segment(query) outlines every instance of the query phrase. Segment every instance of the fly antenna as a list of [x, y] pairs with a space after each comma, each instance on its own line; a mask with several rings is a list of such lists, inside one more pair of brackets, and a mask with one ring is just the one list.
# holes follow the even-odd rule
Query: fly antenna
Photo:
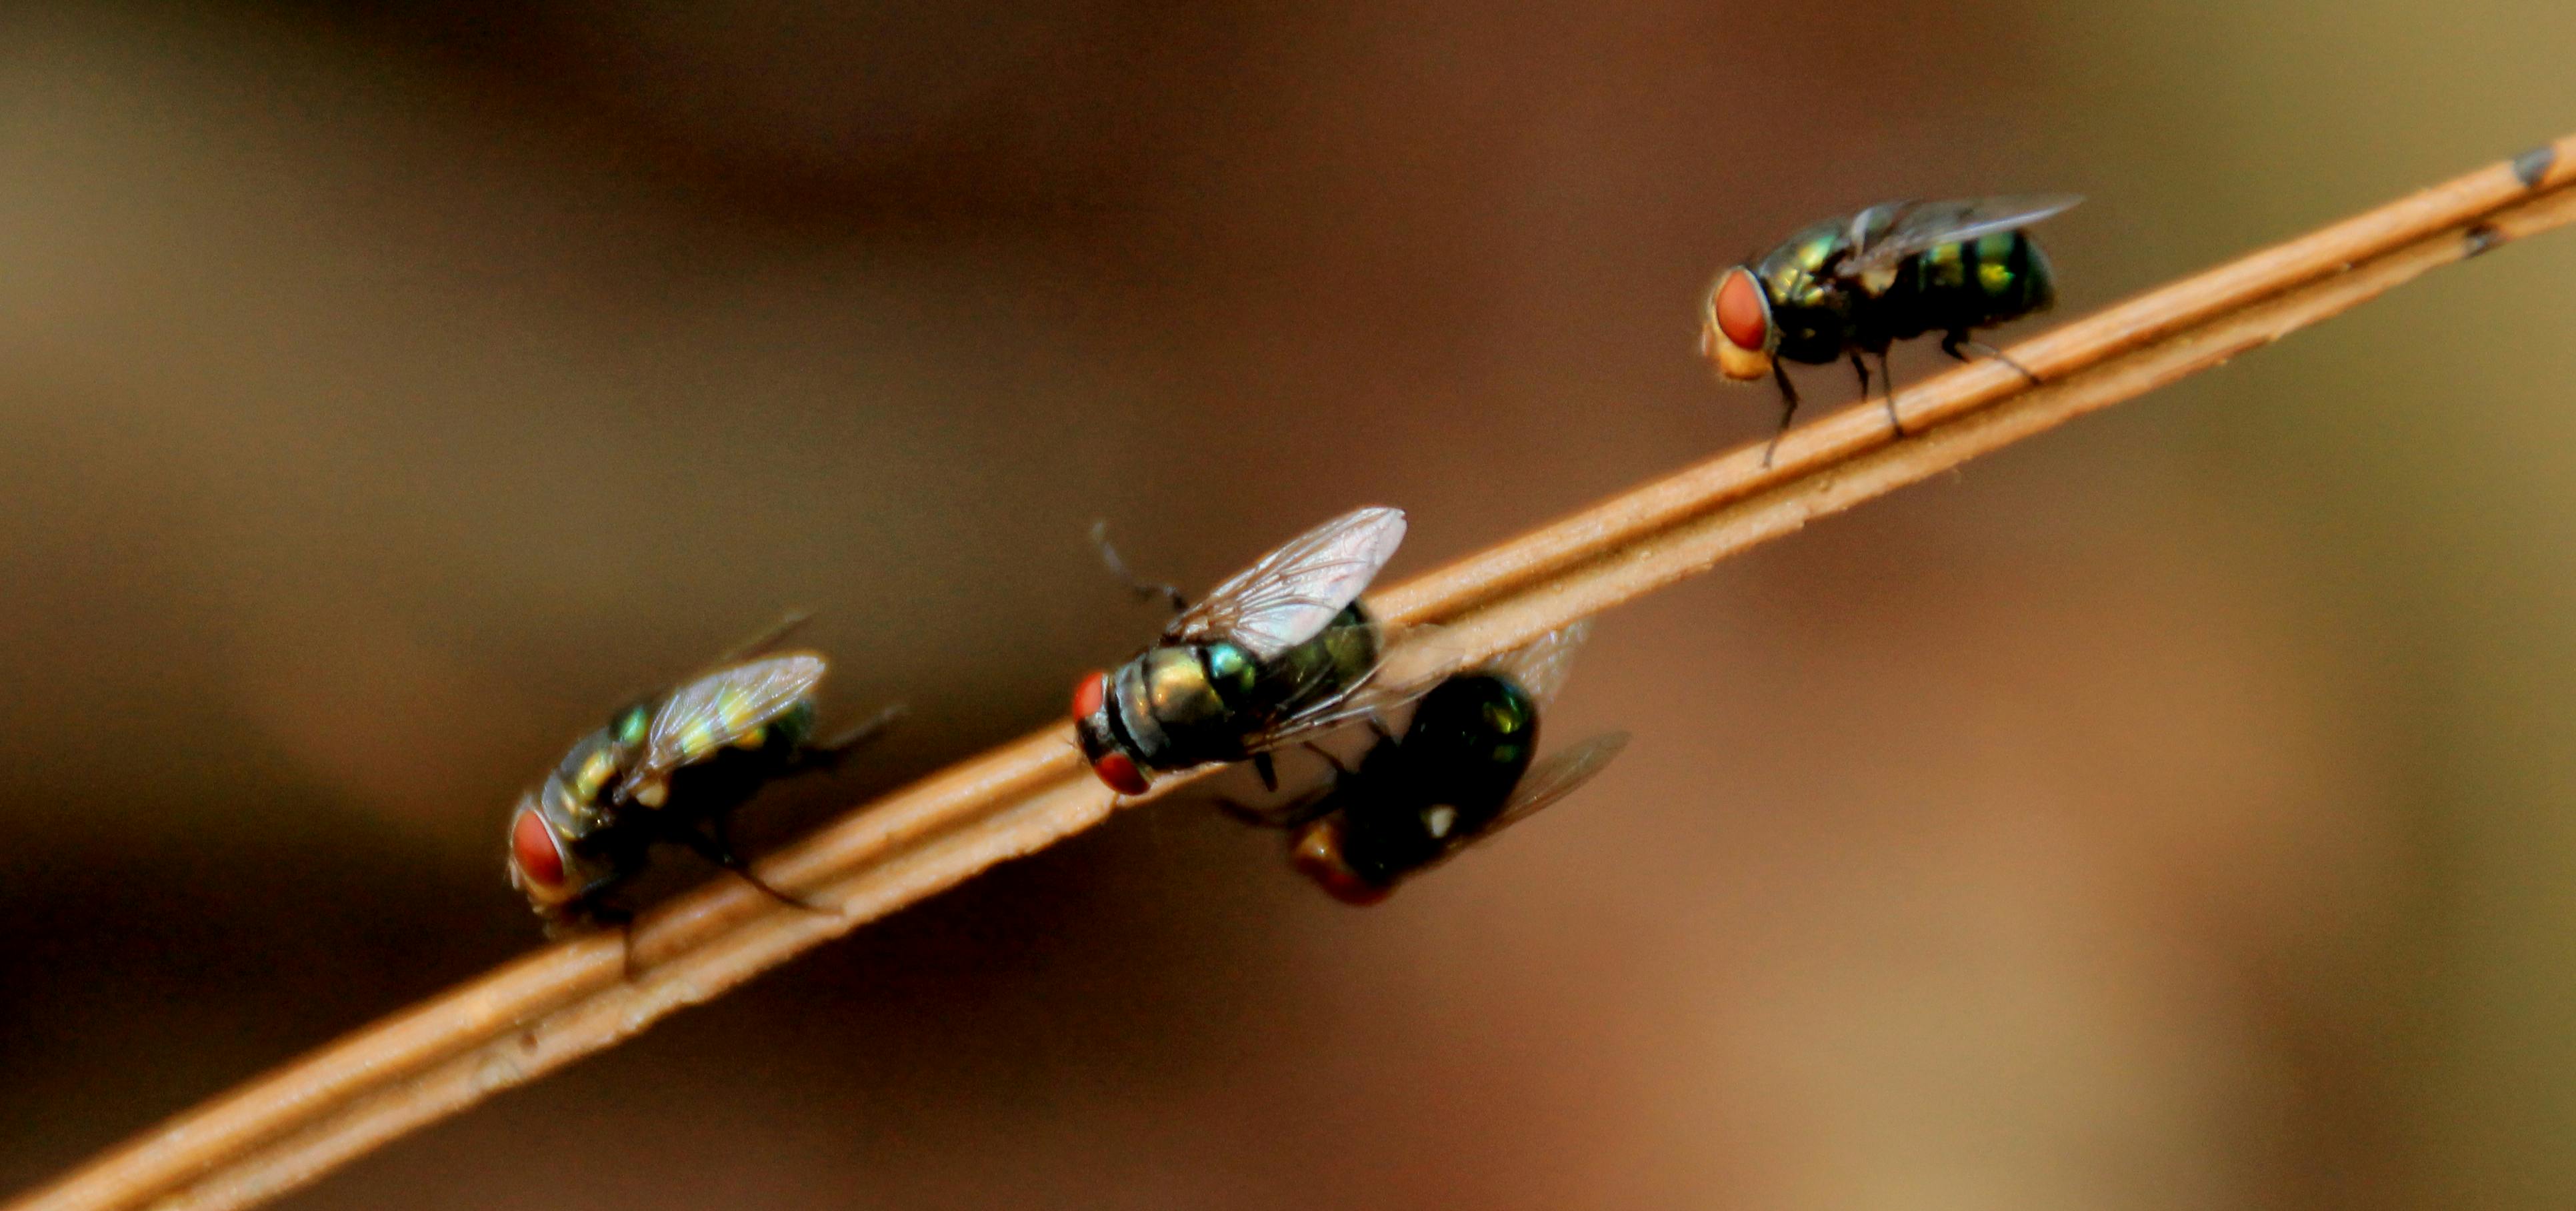
[[1131, 572], [1108, 539], [1108, 522], [1104, 519], [1095, 521], [1090, 532], [1091, 539], [1098, 548], [1110, 572], [1141, 600], [1152, 600], [1158, 597], [1168, 600], [1175, 612], [1187, 611], [1189, 604], [1187, 597], [1176, 587], [1168, 584], [1142, 581]]

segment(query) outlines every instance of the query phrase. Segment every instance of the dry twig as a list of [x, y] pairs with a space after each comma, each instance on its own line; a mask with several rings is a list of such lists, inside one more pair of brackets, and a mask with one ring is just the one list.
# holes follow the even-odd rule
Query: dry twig
[[[362, 1030], [183, 1115], [10, 1205], [17, 1211], [244, 1207], [293, 1189], [398, 1136], [635, 1034], [676, 1009], [706, 1000], [816, 944], [1100, 822], [1117, 806], [1084, 772], [1066, 728], [1058, 725], [860, 807], [762, 866], [763, 877], [841, 915], [791, 911], [733, 879], [720, 879], [648, 915], [634, 930], [636, 974], [626, 979], [616, 935], [578, 939], [544, 948], [465, 986]], [[1900, 398], [1913, 439], [1895, 440], [1879, 404], [1864, 402], [1787, 435], [1767, 469], [1758, 444], [1729, 452], [1371, 598], [1376, 612], [1397, 623], [1442, 622], [1444, 651], [1486, 656], [1704, 570], [1719, 559], [2078, 416], [2194, 373], [2357, 304], [2431, 269], [2576, 218], [2576, 135], [2548, 147], [2166, 286], [2013, 347], [2011, 357], [2046, 381], [2036, 388], [1998, 362], [1976, 362], [1907, 388]]]

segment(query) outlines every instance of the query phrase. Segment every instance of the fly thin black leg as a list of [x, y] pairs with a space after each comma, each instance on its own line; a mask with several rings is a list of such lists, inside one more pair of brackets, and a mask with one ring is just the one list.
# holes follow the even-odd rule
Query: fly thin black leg
[[1325, 762], [1339, 775], [1347, 776], [1352, 772], [1336, 755], [1311, 741], [1300, 742], [1305, 749]]
[[549, 941], [570, 938], [596, 929], [624, 925], [632, 921], [635, 915], [633, 909], [599, 900], [593, 900], [574, 907], [566, 918], [546, 920], [543, 928]]
[[1253, 807], [1230, 799], [1220, 798], [1213, 801], [1219, 810], [1235, 821], [1254, 827], [1276, 829], [1293, 829], [1318, 818], [1329, 809], [1330, 788], [1326, 788], [1286, 804], [1270, 808]]
[[1881, 382], [1885, 407], [1894, 431], [1899, 438], [1910, 436], [1897, 410], [1891, 370], [1888, 363], [1888, 352], [1883, 349], [1878, 352]]
[[1213, 804], [1224, 814], [1237, 822], [1256, 827], [1277, 827], [1273, 813], [1227, 798], [1219, 797], [1212, 800]]
[[710, 832], [685, 827], [675, 830], [674, 839], [708, 861], [733, 873], [763, 893], [785, 905], [808, 912], [829, 913], [833, 910], [801, 900], [777, 888], [758, 877], [747, 862], [734, 852], [722, 816], [710, 822]]
[[777, 648], [805, 626], [812, 618], [811, 611], [793, 610], [784, 615], [780, 621], [747, 642], [729, 651], [716, 662], [718, 667], [740, 663], [765, 655]]
[[1969, 339], [1964, 332], [1953, 332], [1945, 336], [1941, 344], [1943, 351], [1956, 359], [1964, 362], [1970, 360], [1969, 354], [2000, 361], [2020, 374], [2033, 386], [2041, 385], [2042, 381], [2036, 374], [1999, 349], [1986, 343]]
[[801, 770], [814, 769], [828, 770], [836, 768], [857, 750], [881, 738], [907, 714], [907, 708], [899, 703], [882, 708], [876, 715], [831, 739], [808, 747], [798, 755], [797, 768]]
[[1862, 354], [1857, 350], [1852, 350], [1849, 355], [1850, 363], [1855, 371], [1859, 382], [1859, 398], [1865, 401], [1869, 393], [1870, 376]]
[[1107, 538], [1107, 521], [1094, 522], [1091, 535], [1111, 573], [1122, 582], [1141, 600], [1150, 600], [1160, 597], [1167, 600], [1175, 613], [1186, 611], [1189, 604], [1187, 597], [1176, 587], [1168, 584], [1141, 581], [1131, 573]]
[[1777, 445], [1789, 427], [1799, 401], [1796, 393], [1782, 365], [1776, 359], [1773, 364], [1773, 376], [1781, 393], [1782, 407], [1778, 427], [1764, 451], [1762, 464], [1766, 469], [1772, 465]]
[[635, 956], [633, 932], [634, 910], [623, 906], [593, 901], [578, 907], [575, 916], [567, 920], [549, 920], [543, 929], [548, 940], [558, 940], [600, 930], [614, 929], [620, 934], [622, 978], [630, 983], [639, 972], [634, 962]]
[[1252, 768], [1266, 790], [1275, 792], [1279, 787], [1276, 771], [1275, 760], [1270, 752], [1264, 751], [1253, 755], [1251, 759]]
[[620, 937], [621, 953], [621, 977], [624, 982], [632, 983], [639, 971], [635, 964], [635, 956], [633, 912], [621, 912], [614, 923]]

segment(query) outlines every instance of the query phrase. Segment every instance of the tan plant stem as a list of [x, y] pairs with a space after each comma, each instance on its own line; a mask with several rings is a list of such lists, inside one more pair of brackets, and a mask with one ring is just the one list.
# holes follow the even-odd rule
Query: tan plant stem
[[[734, 879], [717, 880], [646, 916], [635, 928], [632, 978], [614, 935], [560, 942], [314, 1052], [159, 1127], [9, 1205], [19, 1211], [244, 1207], [296, 1188], [396, 1137], [629, 1037], [676, 1009], [709, 999], [813, 946], [1102, 821], [1118, 804], [1086, 775], [1065, 726], [1052, 726], [852, 811], [760, 867], [763, 878], [839, 914], [788, 910]], [[2013, 347], [2009, 356], [2046, 380], [2035, 388], [2001, 363], [1977, 362], [1905, 389], [1899, 399], [1911, 438], [1895, 437], [1878, 402], [1862, 402], [1787, 435], [1767, 469], [1758, 444], [1720, 455], [1371, 598], [1378, 615], [1400, 624], [1439, 622], [1444, 657], [1479, 659], [1702, 571], [1722, 558], [2069, 420], [2202, 370], [2362, 302], [2431, 269], [2576, 218], [2576, 136], [2540, 153], [2487, 169], [2152, 291]]]

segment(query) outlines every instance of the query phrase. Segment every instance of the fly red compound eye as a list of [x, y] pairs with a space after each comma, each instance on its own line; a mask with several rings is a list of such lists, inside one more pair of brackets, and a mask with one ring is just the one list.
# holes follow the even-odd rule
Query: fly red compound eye
[[1072, 703], [1072, 715], [1077, 720], [1087, 718], [1100, 710], [1105, 700], [1106, 692], [1106, 676], [1102, 671], [1093, 671], [1080, 680], [1075, 688]]
[[1767, 302], [1759, 284], [1749, 271], [1739, 267], [1728, 271], [1717, 288], [1713, 305], [1717, 328], [1727, 342], [1742, 350], [1763, 351], [1768, 346], [1770, 323]]
[[1118, 793], [1131, 796], [1144, 794], [1148, 788], [1147, 781], [1132, 759], [1123, 753], [1111, 752], [1101, 756], [1093, 762], [1093, 770], [1102, 781]]
[[512, 850], [515, 863], [522, 875], [538, 888], [549, 891], [561, 890], [565, 875], [563, 858], [555, 838], [537, 811], [524, 809], [518, 815], [512, 830]]

